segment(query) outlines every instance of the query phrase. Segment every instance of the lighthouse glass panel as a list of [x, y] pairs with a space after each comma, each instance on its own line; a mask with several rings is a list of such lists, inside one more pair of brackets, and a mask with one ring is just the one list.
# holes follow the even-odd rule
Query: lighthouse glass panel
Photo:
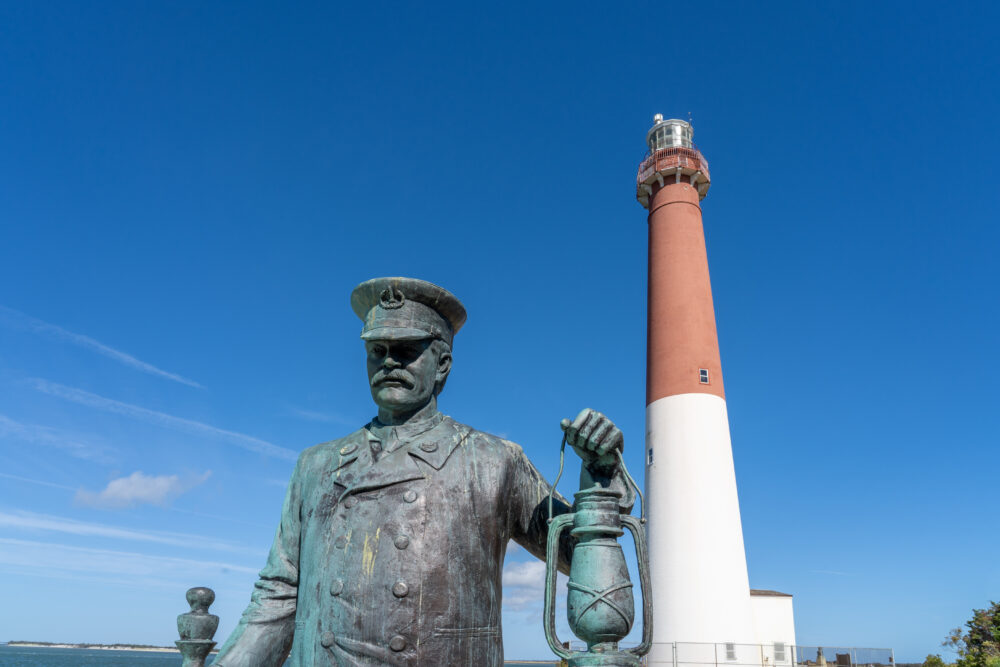
[[656, 130], [653, 136], [653, 145], [650, 147], [654, 150], [659, 150], [673, 146], [673, 139], [672, 128], [668, 126], [663, 126]]
[[688, 148], [692, 147], [693, 131], [690, 125], [682, 121], [675, 120], [665, 122], [654, 130], [649, 141], [651, 150], [655, 151], [673, 147], [684, 147]]
[[677, 128], [680, 132], [680, 140], [677, 144], [686, 147], [691, 147], [693, 142], [693, 129], [689, 126], [679, 126]]

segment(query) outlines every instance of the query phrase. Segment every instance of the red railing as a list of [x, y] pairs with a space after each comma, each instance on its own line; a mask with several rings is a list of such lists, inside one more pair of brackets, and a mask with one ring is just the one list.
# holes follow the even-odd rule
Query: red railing
[[637, 184], [643, 184], [657, 171], [664, 171], [679, 168], [684, 168], [702, 172], [706, 179], [710, 181], [710, 175], [708, 162], [697, 148], [675, 147], [668, 147], [648, 154], [640, 164], [637, 176]]

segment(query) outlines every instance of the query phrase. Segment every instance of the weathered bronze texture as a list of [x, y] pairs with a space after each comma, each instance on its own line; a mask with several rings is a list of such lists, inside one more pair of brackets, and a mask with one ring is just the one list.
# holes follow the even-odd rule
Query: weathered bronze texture
[[[215, 667], [278, 667], [289, 656], [291, 666], [342, 665], [501, 666], [504, 660], [501, 627], [502, 566], [508, 541], [513, 539], [538, 558], [546, 558], [549, 485], [516, 444], [462, 424], [439, 412], [436, 404], [452, 366], [452, 339], [465, 320], [465, 309], [451, 293], [427, 282], [405, 278], [382, 278], [363, 283], [352, 294], [352, 307], [362, 320], [370, 390], [379, 414], [355, 433], [309, 448], [301, 454], [291, 480], [273, 547], [241, 620], [215, 660]], [[617, 493], [619, 511], [629, 512], [635, 496], [617, 467], [623, 438], [612, 422], [599, 412], [585, 409], [566, 430], [568, 443], [582, 456], [581, 488], [599, 487]], [[555, 548], [559, 569], [567, 574], [576, 537], [566, 533]], [[552, 512], [557, 516], [572, 511], [568, 503], [557, 495]]]
[[[553, 516], [550, 508], [550, 526], [547, 544], [544, 621], [546, 638], [552, 650], [570, 667], [640, 667], [639, 658], [649, 652], [652, 645], [652, 616], [648, 556], [644, 530], [645, 504], [641, 521], [620, 512], [620, 491], [595, 485], [575, 494], [573, 513]], [[556, 572], [559, 544], [563, 531], [570, 527], [570, 535], [577, 539], [571, 558], [567, 605], [568, 622], [573, 633], [587, 643], [587, 652], [573, 652], [558, 639], [555, 628], [555, 604]], [[622, 651], [617, 644], [630, 632], [634, 619], [634, 601], [629, 573], [618, 538], [624, 534], [623, 525], [629, 529], [634, 539], [643, 595], [643, 639], [638, 647]], [[618, 450], [619, 470], [638, 491], [638, 487], [628, 472]], [[566, 440], [564, 438], [556, 484], [562, 473]], [[564, 419], [562, 427], [568, 431], [569, 421]]]
[[219, 617], [207, 612], [215, 597], [215, 593], [210, 588], [196, 587], [188, 590], [186, 596], [191, 611], [179, 615], [177, 619], [178, 631], [181, 639], [175, 642], [183, 658], [182, 667], [204, 667], [206, 657], [215, 645], [213, 638], [219, 623]]
[[568, 586], [567, 611], [571, 630], [590, 646], [603, 643], [616, 643], [625, 637], [631, 629], [634, 618], [634, 603], [632, 588], [623, 552], [617, 540], [623, 534], [618, 507], [618, 495], [598, 488], [581, 491], [575, 497], [574, 525], [571, 534], [578, 540], [574, 550]]

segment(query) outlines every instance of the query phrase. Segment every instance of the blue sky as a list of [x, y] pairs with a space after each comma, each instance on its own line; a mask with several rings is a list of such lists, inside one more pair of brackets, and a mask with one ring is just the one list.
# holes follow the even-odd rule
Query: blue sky
[[[704, 212], [751, 583], [794, 593], [799, 643], [894, 647], [899, 661], [920, 660], [975, 608], [1000, 597], [1000, 537], [993, 500], [998, 465], [997, 226], [998, 94], [995, 3], [851, 3], [567, 4], [489, 6], [203, 3], [8, 3], [0, 8], [0, 566], [8, 601], [0, 611], [0, 639], [170, 643], [186, 586], [212, 585], [223, 637], [236, 621], [269, 545], [296, 451], [353, 430], [373, 415], [349, 292], [357, 282], [379, 275], [420, 276], [453, 290], [470, 311], [441, 408], [462, 421], [520, 442], [544, 474], [555, 477], [560, 419], [588, 405], [608, 413], [626, 433], [626, 461], [640, 475], [644, 421], [645, 213], [634, 199], [634, 175], [653, 113], [693, 118], [696, 140], [712, 164], [713, 185]], [[517, 551], [509, 554], [505, 632], [509, 657], [544, 657], [536, 565]]]

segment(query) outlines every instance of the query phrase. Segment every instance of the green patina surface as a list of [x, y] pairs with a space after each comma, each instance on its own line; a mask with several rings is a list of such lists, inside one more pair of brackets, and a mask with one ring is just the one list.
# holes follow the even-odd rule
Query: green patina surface
[[[362, 320], [370, 391], [379, 414], [358, 431], [303, 451], [293, 473], [273, 546], [238, 627], [223, 645], [214, 664], [219, 667], [280, 667], [288, 657], [291, 667], [322, 665], [470, 665], [499, 667], [504, 663], [501, 627], [502, 566], [508, 542], [513, 539], [536, 557], [546, 558], [549, 485], [516, 444], [457, 422], [438, 411], [438, 400], [451, 368], [454, 336], [465, 321], [465, 308], [452, 294], [430, 283], [406, 278], [382, 278], [361, 284], [352, 295], [352, 307]], [[580, 486], [611, 491], [613, 513], [629, 512], [635, 497], [618, 467], [622, 433], [601, 413], [585, 409], [566, 430], [567, 441], [583, 459]], [[574, 547], [583, 537], [566, 531], [552, 548], [555, 567], [568, 574]], [[556, 495], [552, 512], [557, 516], [572, 512], [572, 506]]]

